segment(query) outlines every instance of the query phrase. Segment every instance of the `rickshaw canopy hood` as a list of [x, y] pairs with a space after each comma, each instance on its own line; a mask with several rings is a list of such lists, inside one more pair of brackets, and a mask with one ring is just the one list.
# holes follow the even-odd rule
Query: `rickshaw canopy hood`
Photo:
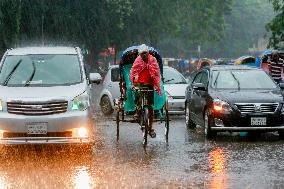
[[[134, 61], [132, 62], [123, 61], [124, 58], [131, 53], [135, 53], [136, 57], [138, 56], [138, 50], [139, 46], [133, 46], [129, 47], [123, 51], [120, 57], [121, 61], [120, 62], [120, 66], [122, 66], [128, 64], [133, 64]], [[149, 53], [156, 58], [160, 69], [161, 75], [163, 75], [163, 67], [162, 58], [160, 54], [155, 48], [151, 47], [149, 47]]]

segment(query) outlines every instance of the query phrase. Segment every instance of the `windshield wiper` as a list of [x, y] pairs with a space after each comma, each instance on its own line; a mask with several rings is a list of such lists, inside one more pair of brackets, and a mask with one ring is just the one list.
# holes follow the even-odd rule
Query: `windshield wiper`
[[174, 84], [186, 84], [186, 82], [182, 81], [181, 82], [177, 82]]
[[27, 81], [26, 82], [24, 86], [25, 86], [25, 87], [30, 85], [30, 83], [33, 79], [36, 71], [36, 69], [34, 61], [32, 63], [33, 67], [33, 71], [31, 75]]
[[13, 74], [16, 70], [22, 61], [22, 60], [21, 58], [13, 68], [6, 78], [3, 83], [3, 86], [7, 86], [7, 85]]
[[237, 81], [237, 79], [233, 73], [231, 72], [230, 72], [234, 79], [238, 84], [238, 89], [240, 92], [240, 83], [238, 79]]
[[214, 85], [216, 89], [217, 88], [216, 84], [217, 85], [218, 78], [220, 74], [220, 72], [218, 72], [218, 73], [215, 80], [213, 84], [213, 87]]
[[165, 83], [175, 80], [173, 78], [165, 81], [163, 82]]

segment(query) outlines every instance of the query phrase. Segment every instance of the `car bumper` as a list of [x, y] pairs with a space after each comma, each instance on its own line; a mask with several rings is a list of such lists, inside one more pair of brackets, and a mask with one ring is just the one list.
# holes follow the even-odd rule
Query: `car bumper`
[[[211, 130], [218, 131], [267, 131], [267, 132], [271, 131], [275, 131], [284, 130], [284, 115], [277, 112], [275, 113], [268, 114], [262, 113], [240, 114], [215, 114], [214, 117], [214, 124], [211, 128]], [[251, 118], [255, 118], [253, 117], [259, 117], [266, 118], [266, 125], [257, 126], [253, 125], [251, 125]]]
[[169, 113], [171, 114], [184, 115], [185, 113], [185, 99], [176, 99], [170, 98], [168, 101], [169, 109]]
[[[18, 115], [7, 113], [0, 113], [0, 144], [44, 144], [48, 143], [52, 144], [59, 143], [90, 143], [94, 141], [93, 134], [93, 129], [91, 120], [90, 111], [86, 110], [87, 111], [68, 112], [60, 114], [49, 115], [39, 116], [32, 116]], [[47, 127], [47, 134], [39, 134], [35, 135], [27, 134], [27, 123], [46, 123]], [[83, 127], [86, 128], [88, 132], [88, 136], [76, 136], [76, 129]], [[71, 136], [62, 136], [64, 132], [72, 133]], [[50, 133], [56, 134], [58, 135], [54, 137], [50, 136]]]
[[245, 131], [243, 132], [248, 131], [275, 131], [284, 130], [284, 126], [277, 126], [275, 127], [211, 127], [211, 130], [218, 131], [233, 131], [231, 132], [236, 131], [236, 132], [239, 131]]

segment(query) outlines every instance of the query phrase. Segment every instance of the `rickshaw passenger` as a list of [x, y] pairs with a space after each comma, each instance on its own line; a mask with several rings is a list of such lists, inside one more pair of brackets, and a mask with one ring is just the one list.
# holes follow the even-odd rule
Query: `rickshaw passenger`
[[[149, 48], [144, 44], [143, 44], [139, 46], [138, 51], [139, 56], [136, 58], [130, 71], [129, 79], [130, 79], [132, 89], [139, 85], [145, 85], [149, 87], [149, 89], [156, 89], [159, 95], [162, 96], [160, 85], [161, 78], [160, 77], [160, 70], [156, 58], [150, 54], [149, 53]], [[150, 126], [149, 134], [152, 138], [156, 137], [156, 133], [152, 127], [153, 117], [154, 110], [153, 112], [154, 95], [154, 91], [152, 93], [148, 95], [148, 101], [150, 105], [149, 113], [150, 121], [151, 125]], [[137, 94], [136, 99], [136, 114], [133, 116], [137, 119], [140, 106], [140, 99], [139, 94]]]

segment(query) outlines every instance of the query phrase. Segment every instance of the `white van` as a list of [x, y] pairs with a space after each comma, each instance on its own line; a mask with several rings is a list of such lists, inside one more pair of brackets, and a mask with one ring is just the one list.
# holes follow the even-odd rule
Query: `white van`
[[1, 60], [0, 69], [0, 143], [9, 144], [44, 143], [89, 143], [93, 141], [93, 126], [91, 118], [90, 93], [90, 83], [99, 83], [102, 77], [96, 73], [91, 73], [88, 80], [84, 69], [83, 60], [80, 48], [70, 47], [27, 47], [27, 48], [8, 49]]

